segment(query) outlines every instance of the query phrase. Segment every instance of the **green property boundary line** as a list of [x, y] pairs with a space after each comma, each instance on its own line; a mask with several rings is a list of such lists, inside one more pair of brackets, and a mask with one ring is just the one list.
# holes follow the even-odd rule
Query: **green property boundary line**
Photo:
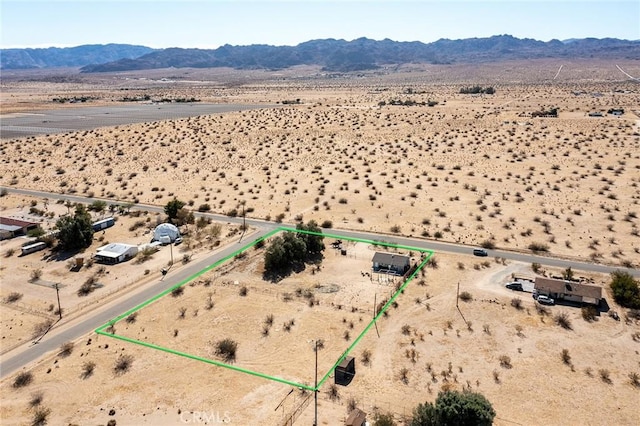
[[[377, 321], [384, 314], [413, 279], [420, 270], [424, 268], [427, 262], [433, 254], [432, 250], [380, 241], [321, 233], [287, 227], [279, 227], [205, 268], [186, 278], [175, 285], [109, 321], [95, 330], [97, 334], [102, 335], [138, 345], [221, 367], [314, 392], [318, 392], [320, 388], [339, 364], [343, 361]], [[405, 281], [366, 326], [321, 379], [315, 387], [295, 382], [278, 377], [269, 375], [230, 364], [194, 355], [151, 343], [138, 340], [106, 331], [105, 330], [113, 326], [121, 320], [151, 304], [177, 288], [185, 285], [261, 242], [270, 238], [276, 234], [287, 231], [315, 235], [336, 239], [366, 243], [371, 245], [405, 249], [428, 254], [416, 269]]]

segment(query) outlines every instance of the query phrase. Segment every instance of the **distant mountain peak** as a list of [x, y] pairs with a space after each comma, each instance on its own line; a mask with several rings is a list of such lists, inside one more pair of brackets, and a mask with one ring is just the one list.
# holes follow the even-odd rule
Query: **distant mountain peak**
[[109, 72], [181, 67], [205, 68], [228, 67], [239, 69], [282, 69], [298, 65], [311, 65], [320, 66], [327, 71], [355, 71], [373, 69], [383, 66], [411, 63], [470, 63], [545, 58], [591, 58], [610, 59], [625, 58], [640, 59], [640, 42], [610, 38], [599, 39], [592, 38], [543, 41], [527, 38], [520, 39], [508, 34], [502, 34], [489, 37], [452, 40], [443, 38], [431, 43], [424, 43], [419, 41], [399, 42], [388, 39], [377, 41], [363, 36], [350, 41], [334, 38], [310, 40], [294, 46], [276, 46], [261, 44], [238, 46], [227, 44], [216, 49], [172, 48], [156, 50], [142, 46], [110, 44], [106, 45], [88, 45], [71, 48], [25, 49], [3, 49], [0, 53], [1, 69], [64, 67], [82, 67], [81, 72]]

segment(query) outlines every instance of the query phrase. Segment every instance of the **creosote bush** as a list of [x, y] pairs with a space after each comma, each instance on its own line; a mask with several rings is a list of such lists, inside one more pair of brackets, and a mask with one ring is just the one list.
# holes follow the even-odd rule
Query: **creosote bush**
[[563, 312], [561, 312], [554, 316], [554, 320], [556, 324], [567, 330], [572, 330], [572, 324], [567, 313]]
[[225, 362], [231, 362], [235, 360], [236, 356], [237, 346], [237, 342], [229, 338], [225, 338], [225, 339], [218, 341], [215, 346], [215, 351], [216, 355], [220, 356]]
[[64, 357], [68, 357], [73, 351], [74, 346], [73, 342], [66, 342], [61, 346], [60, 351], [58, 355], [64, 358]]
[[460, 300], [464, 301], [465, 302], [470, 302], [474, 299], [473, 298], [472, 294], [467, 291], [462, 291], [459, 296]]
[[13, 385], [11, 385], [15, 388], [19, 388], [24, 387], [30, 384], [33, 380], [33, 376], [31, 372], [26, 371], [18, 374], [14, 380]]
[[119, 375], [126, 373], [129, 369], [133, 361], [133, 356], [126, 354], [121, 354], [116, 361], [114, 367], [114, 374]]

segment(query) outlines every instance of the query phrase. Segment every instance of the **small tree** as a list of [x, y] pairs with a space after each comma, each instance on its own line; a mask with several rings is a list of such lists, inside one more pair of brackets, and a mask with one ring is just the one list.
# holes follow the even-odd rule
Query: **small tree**
[[612, 280], [610, 284], [610, 287], [613, 293], [614, 299], [621, 306], [633, 309], [640, 309], [640, 289], [637, 280], [635, 280], [633, 276], [627, 272], [618, 270], [612, 273], [611, 276]]
[[427, 402], [423, 404], [419, 404], [414, 410], [411, 426], [454, 425], [470, 425], [487, 426], [491, 425], [496, 414], [491, 404], [482, 394], [468, 391], [460, 392], [453, 390], [440, 392], [434, 404]]
[[174, 197], [174, 199], [168, 202], [164, 208], [164, 210], [168, 217], [169, 221], [173, 223], [173, 220], [177, 218], [179, 212], [185, 205], [185, 203], [181, 201]]
[[93, 233], [92, 220], [90, 215], [82, 204], [77, 204], [74, 216], [66, 216], [59, 219], [56, 223], [56, 227], [59, 232], [57, 237], [59, 242], [60, 247], [64, 250], [76, 250], [89, 247], [93, 241]]

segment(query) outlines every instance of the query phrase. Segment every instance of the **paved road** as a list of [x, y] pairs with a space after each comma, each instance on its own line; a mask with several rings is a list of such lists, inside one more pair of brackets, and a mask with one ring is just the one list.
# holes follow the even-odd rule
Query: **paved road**
[[[0, 366], [0, 379], [38, 359], [48, 352], [56, 350], [65, 342], [74, 340], [90, 332], [108, 321], [129, 310], [219, 260], [232, 254], [243, 246], [277, 228], [282, 224], [254, 219], [246, 219], [246, 224], [258, 229], [257, 233], [226, 247], [221, 251], [167, 275], [164, 280], [158, 282], [138, 293], [119, 298], [109, 304], [107, 309], [95, 311], [90, 315], [84, 315], [79, 323], [67, 327], [61, 326], [62, 330], [44, 338], [38, 344], [26, 348], [20, 347], [5, 356], [10, 356]], [[378, 241], [432, 250], [436, 252], [444, 252], [471, 255], [472, 248], [464, 245], [373, 233], [333, 229], [324, 231], [335, 236]], [[627, 271], [636, 277], [640, 277], [640, 270], [562, 259], [498, 250], [489, 250], [489, 257], [500, 257], [511, 260], [528, 263], [536, 262], [542, 265], [564, 268], [571, 267], [575, 272], [584, 271], [607, 273], [620, 269]], [[95, 200], [77, 196], [11, 188], [6, 188], [8, 192], [52, 199], [62, 199], [85, 203]], [[241, 224], [244, 218], [204, 213], [198, 213], [195, 215], [208, 217], [218, 221]], [[163, 207], [138, 204], [131, 208], [156, 212], [163, 212]], [[104, 200], [110, 203], [118, 203], [111, 200]]]
[[220, 251], [199, 261], [195, 261], [173, 272], [171, 270], [163, 280], [159, 275], [158, 281], [139, 292], [129, 293], [106, 305], [104, 309], [93, 310], [91, 314], [86, 314], [79, 318], [72, 320], [69, 325], [60, 325], [61, 331], [53, 331], [50, 336], [46, 336], [36, 344], [28, 343], [6, 354], [7, 359], [0, 364], [0, 378], [3, 378], [15, 371], [38, 359], [49, 352], [58, 350], [63, 343], [74, 340], [89, 333], [114, 318], [148, 300], [156, 295], [220, 260], [233, 254], [242, 247], [268, 233], [270, 229], [263, 229], [227, 246]]

